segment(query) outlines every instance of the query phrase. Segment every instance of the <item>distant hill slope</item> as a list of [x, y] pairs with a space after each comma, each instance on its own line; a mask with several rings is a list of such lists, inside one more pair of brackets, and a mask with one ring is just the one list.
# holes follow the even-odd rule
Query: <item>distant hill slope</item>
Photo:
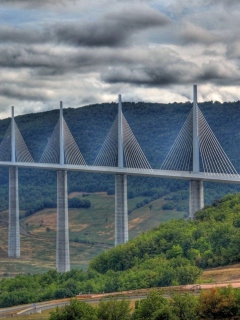
[[[147, 103], [142, 102], [136, 103], [124, 102], [123, 107], [123, 112], [134, 134], [153, 168], [159, 168], [183, 124], [192, 106], [192, 103], [175, 103], [169, 104]], [[76, 109], [70, 108], [64, 110], [64, 117], [87, 163], [92, 165], [117, 114], [117, 103], [111, 103], [92, 105]], [[240, 159], [238, 149], [240, 145], [240, 102], [225, 103], [211, 102], [200, 103], [199, 106], [225, 151], [238, 171], [240, 171]], [[44, 204], [56, 205], [56, 173], [48, 170], [35, 170], [19, 169], [20, 195], [20, 209], [29, 210], [41, 208]], [[17, 116], [15, 120], [35, 161], [39, 160], [49, 138], [59, 117], [59, 110], [55, 110], [46, 112]], [[141, 196], [151, 196], [157, 193], [163, 195], [170, 192], [185, 191], [185, 196], [188, 195], [188, 182], [153, 178], [128, 177], [128, 189], [129, 197]], [[78, 191], [94, 192], [101, 191], [106, 191], [110, 194], [114, 194], [114, 177], [110, 175], [104, 175], [85, 173], [69, 173], [69, 192]], [[239, 186], [205, 183], [205, 198], [208, 203], [217, 198], [229, 192], [240, 190]], [[0, 167], [0, 211], [8, 208], [8, 170]], [[10, 122], [9, 118], [0, 121], [0, 140], [2, 139]]]
[[[8, 238], [7, 229], [8, 225], [7, 212], [0, 212], [0, 230], [1, 234], [0, 245], [0, 278], [3, 274], [13, 275], [20, 273], [31, 273], [42, 272], [51, 269], [55, 269], [56, 263], [56, 223], [57, 215], [55, 207], [39, 211], [25, 218], [21, 219], [21, 259], [13, 259], [7, 258], [7, 242]], [[114, 246], [114, 196], [103, 193], [96, 193], [87, 195], [92, 204], [90, 208], [73, 208], [69, 209], [69, 228], [71, 268], [83, 269], [86, 270], [90, 260], [101, 252], [109, 249]], [[150, 197], [138, 197], [129, 200], [129, 208], [132, 212], [129, 216], [129, 237], [133, 238], [161, 223], [173, 218], [177, 219], [183, 217], [187, 213], [182, 211], [173, 210], [162, 210], [163, 205], [169, 202], [164, 197], [150, 201]], [[149, 203], [141, 207], [137, 208], [137, 204], [142, 202], [149, 199]], [[76, 192], [69, 195], [71, 197], [80, 197], [82, 200], [82, 195]]]

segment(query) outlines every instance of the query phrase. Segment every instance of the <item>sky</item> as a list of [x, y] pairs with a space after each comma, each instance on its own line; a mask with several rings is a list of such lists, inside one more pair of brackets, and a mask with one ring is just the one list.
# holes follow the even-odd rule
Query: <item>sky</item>
[[198, 101], [233, 101], [240, 100], [240, 31], [240, 0], [130, 0], [13, 0], [0, 0], [0, 118], [10, 117], [10, 106], [15, 105], [15, 114], [26, 114], [59, 108], [59, 101], [63, 101], [63, 106], [75, 108], [91, 104], [116, 101], [120, 92], [124, 101], [140, 101], [164, 103], [192, 101], [192, 84], [198, 84]]

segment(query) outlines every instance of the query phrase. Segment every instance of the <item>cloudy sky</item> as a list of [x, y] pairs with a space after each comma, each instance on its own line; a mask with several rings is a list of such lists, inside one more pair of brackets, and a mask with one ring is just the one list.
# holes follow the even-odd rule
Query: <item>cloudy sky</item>
[[66, 107], [78, 107], [89, 104], [116, 101], [118, 93], [122, 93], [123, 101], [135, 101], [168, 102], [192, 100], [192, 85], [197, 82], [199, 101], [213, 100], [224, 101], [240, 100], [240, 40], [240, 0], [134, 0], [128, 1], [120, 0], [0, 0], [0, 119], [10, 115], [10, 106], [14, 105], [17, 114], [29, 113], [58, 108], [61, 99]]

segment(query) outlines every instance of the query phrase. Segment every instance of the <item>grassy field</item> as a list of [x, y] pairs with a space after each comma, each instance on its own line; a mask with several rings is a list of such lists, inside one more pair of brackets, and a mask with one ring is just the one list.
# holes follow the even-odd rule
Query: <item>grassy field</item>
[[[44, 209], [26, 218], [20, 220], [21, 226], [28, 234], [28, 236], [21, 234], [21, 259], [9, 259], [7, 256], [7, 226], [8, 212], [0, 212], [0, 227], [1, 231], [0, 246], [0, 276], [7, 275], [13, 275], [17, 273], [31, 273], [44, 272], [51, 268], [55, 268], [56, 252], [56, 209]], [[114, 243], [114, 196], [110, 196], [105, 193], [93, 193], [83, 199], [90, 199], [92, 206], [89, 208], [69, 209], [69, 227], [71, 268], [83, 269], [86, 270], [88, 263], [92, 258], [102, 251], [113, 247]], [[162, 206], [165, 202], [164, 198], [160, 198], [144, 206], [133, 211], [129, 216], [129, 238], [135, 237], [141, 233], [154, 227], [160, 223], [171, 219], [184, 217], [185, 212], [180, 212], [173, 210], [162, 210]], [[128, 201], [129, 210], [133, 210], [137, 203], [141, 202], [148, 197], [137, 197]], [[82, 197], [82, 193], [72, 193], [68, 197]]]
[[240, 264], [238, 263], [239, 264], [228, 265], [230, 266], [219, 267], [207, 270], [204, 271], [202, 276], [201, 278], [204, 283], [209, 282], [239, 282], [240, 280]]

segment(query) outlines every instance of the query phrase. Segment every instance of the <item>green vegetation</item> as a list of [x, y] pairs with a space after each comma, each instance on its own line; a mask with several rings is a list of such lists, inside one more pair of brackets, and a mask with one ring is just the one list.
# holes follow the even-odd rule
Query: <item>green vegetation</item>
[[49, 320], [71, 320], [75, 319], [84, 320], [96, 320], [100, 319], [105, 320], [131, 320], [130, 307], [130, 302], [126, 300], [121, 300], [117, 301], [116, 299], [111, 299], [108, 301], [101, 301], [97, 307], [93, 307], [85, 302], [79, 301], [75, 299], [72, 299], [69, 305], [62, 308], [56, 308], [56, 311], [51, 312]]
[[221, 266], [240, 261], [240, 253], [239, 249], [240, 245], [240, 194], [229, 195], [220, 200], [214, 202], [212, 207], [208, 206], [197, 213], [195, 221], [183, 220], [174, 220], [164, 224], [130, 241], [125, 245], [120, 245], [115, 248], [102, 253], [91, 261], [90, 267], [101, 273], [105, 273], [109, 270], [120, 271], [127, 270], [139, 265], [147, 257], [153, 259], [160, 256], [167, 259], [186, 259], [195, 265], [201, 268]]
[[94, 307], [84, 302], [74, 299], [70, 301], [70, 305], [65, 306], [52, 311], [49, 320], [73, 320], [77, 319], [82, 320], [142, 320], [182, 320], [227, 319], [240, 319], [240, 289], [233, 290], [230, 286], [221, 290], [216, 288], [210, 290], [201, 292], [199, 297], [194, 296], [187, 293], [174, 294], [167, 298], [159, 291], [151, 291], [146, 298], [136, 302], [134, 311], [130, 307], [130, 301], [124, 299], [120, 300], [114, 299], [100, 301], [99, 305]]
[[85, 293], [91, 293], [119, 291], [140, 288], [145, 288], [159, 286], [167, 286], [173, 284], [183, 284], [195, 282], [201, 272], [196, 266], [191, 266], [186, 259], [172, 259], [168, 261], [164, 258], [147, 259], [139, 268], [135, 267], [128, 271], [119, 272], [109, 271], [103, 275], [92, 269], [85, 272], [81, 270], [74, 270], [61, 274], [54, 270], [49, 271], [43, 274], [29, 275], [19, 275], [14, 278], [3, 278], [0, 283], [0, 307], [5, 307], [22, 304], [74, 296], [80, 292]]
[[43, 274], [27, 276], [19, 275], [13, 279], [2, 279], [0, 283], [0, 306], [3, 307], [21, 303], [26, 303], [64, 297], [70, 297], [79, 293], [98, 292], [108, 292], [173, 285], [181, 285], [198, 282], [203, 268], [225, 265], [240, 261], [239, 245], [240, 241], [240, 212], [239, 208], [240, 194], [226, 196], [221, 200], [215, 201], [212, 207], [207, 207], [197, 213], [195, 221], [175, 220], [160, 224], [160, 226], [141, 235], [131, 240], [126, 245], [121, 245], [102, 253], [91, 261], [88, 271], [74, 270], [66, 273], [60, 274], [53, 270]]

